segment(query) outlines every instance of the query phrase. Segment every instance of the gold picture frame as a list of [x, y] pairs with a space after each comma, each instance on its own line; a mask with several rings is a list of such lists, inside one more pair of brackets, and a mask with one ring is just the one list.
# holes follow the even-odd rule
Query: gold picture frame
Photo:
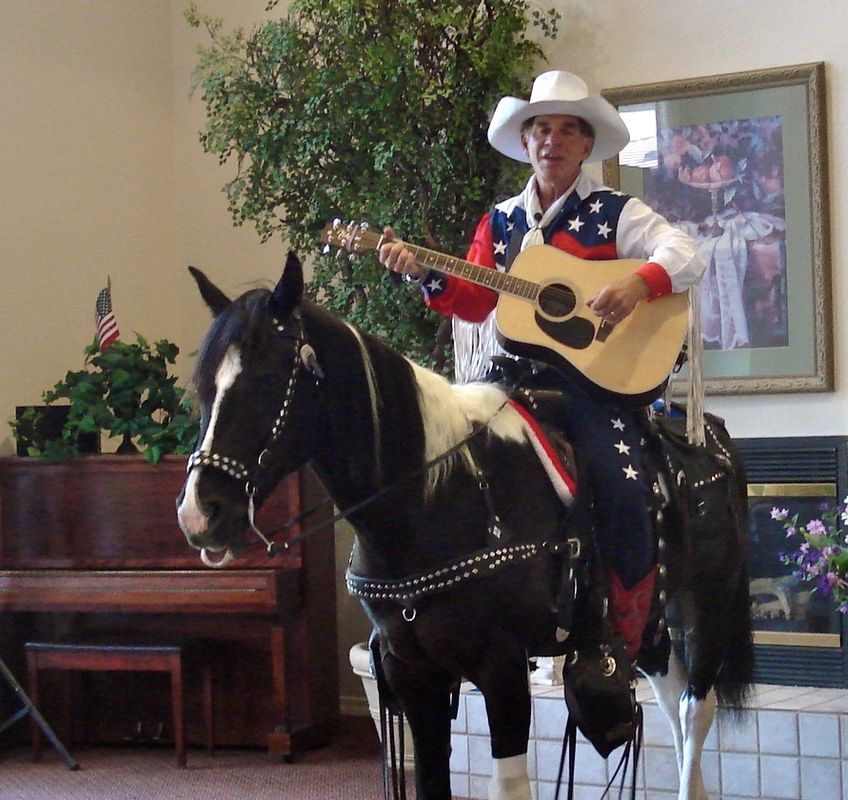
[[639, 197], [694, 235], [708, 267], [699, 289], [705, 349], [703, 363], [705, 392], [724, 395], [832, 391], [834, 379], [833, 358], [825, 71], [823, 62], [608, 89], [601, 94], [619, 110], [631, 130], [631, 144], [618, 156], [603, 163], [605, 183]]

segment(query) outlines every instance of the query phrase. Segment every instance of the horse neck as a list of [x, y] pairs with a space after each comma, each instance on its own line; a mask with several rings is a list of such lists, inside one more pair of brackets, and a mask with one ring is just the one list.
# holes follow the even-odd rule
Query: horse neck
[[[422, 461], [423, 445], [423, 429], [416, 396], [417, 390], [410, 363], [375, 340], [343, 325], [344, 330], [336, 334], [334, 341], [321, 347], [327, 361], [322, 389], [326, 412], [325, 424], [319, 432], [321, 443], [315, 458], [316, 468], [334, 500], [343, 510], [367, 500], [401, 476], [409, 476], [410, 487], [391, 494], [405, 494], [418, 484], [412, 477]], [[356, 515], [364, 527], [380, 529], [385, 521], [385, 503], [375, 502]], [[394, 497], [396, 506], [392, 516], [397, 519], [405, 516], [405, 508]]]

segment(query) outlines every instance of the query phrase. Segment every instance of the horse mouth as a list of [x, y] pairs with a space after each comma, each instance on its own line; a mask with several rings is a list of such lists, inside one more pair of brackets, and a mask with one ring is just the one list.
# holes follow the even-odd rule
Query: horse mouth
[[[232, 562], [236, 558], [236, 554], [233, 549], [229, 547], [211, 548], [204, 547], [200, 549], [200, 558], [203, 564], [209, 568], [218, 569], [225, 567]], [[223, 556], [216, 560], [212, 557], [212, 553], [220, 553], [223, 552]]]

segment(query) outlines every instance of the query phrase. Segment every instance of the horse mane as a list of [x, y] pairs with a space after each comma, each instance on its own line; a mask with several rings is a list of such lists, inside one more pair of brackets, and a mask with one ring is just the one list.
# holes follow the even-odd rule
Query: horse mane
[[[424, 431], [425, 461], [430, 461], [455, 447], [477, 429], [486, 428], [489, 435], [518, 443], [526, 442], [520, 418], [507, 402], [508, 398], [502, 388], [490, 383], [453, 384], [442, 376], [410, 361], [417, 390]], [[470, 454], [464, 446], [458, 450], [455, 458], [445, 460], [429, 471], [426, 483], [426, 490], [429, 495], [446, 479], [459, 460], [471, 467]]]

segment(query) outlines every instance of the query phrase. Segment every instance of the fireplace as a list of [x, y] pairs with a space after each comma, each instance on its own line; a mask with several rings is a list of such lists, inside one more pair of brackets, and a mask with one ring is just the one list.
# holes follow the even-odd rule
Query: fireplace
[[782, 523], [770, 519], [773, 506], [790, 509], [790, 516], [799, 511], [801, 520], [817, 517], [822, 503], [836, 505], [848, 494], [848, 437], [827, 436], [822, 437], [754, 438], [736, 440], [744, 458], [747, 471], [750, 545], [749, 555], [755, 651], [755, 678], [757, 682], [828, 687], [848, 687], [848, 627], [844, 616], [833, 610], [831, 603], [792, 578], [792, 568], [780, 562], [780, 553], [790, 549]]

